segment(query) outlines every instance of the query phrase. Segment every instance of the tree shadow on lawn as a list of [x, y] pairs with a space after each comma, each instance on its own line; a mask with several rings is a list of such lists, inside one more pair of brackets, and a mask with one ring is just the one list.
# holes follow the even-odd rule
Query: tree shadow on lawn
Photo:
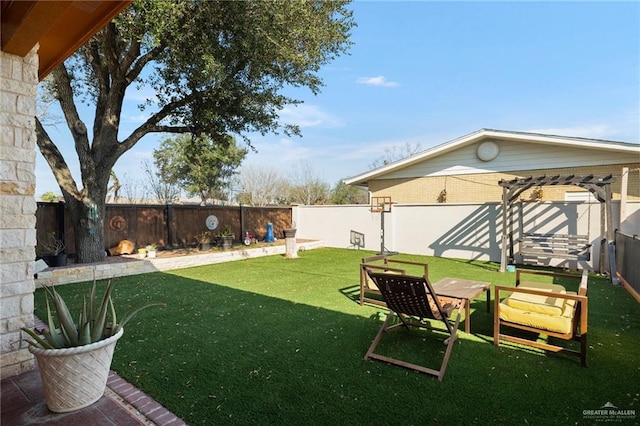
[[[126, 330], [116, 349], [112, 368], [190, 424], [388, 424], [400, 421], [407, 424], [453, 423], [460, 424], [515, 423], [564, 424], [583, 421], [583, 409], [596, 409], [609, 401], [621, 409], [633, 408], [637, 401], [637, 383], [630, 380], [637, 368], [623, 362], [620, 366], [606, 351], [592, 350], [589, 368], [581, 368], [576, 358], [525, 350], [516, 345], [496, 347], [491, 344], [492, 315], [485, 312], [483, 299], [472, 314], [472, 336], [461, 332], [455, 345], [443, 383], [433, 377], [377, 361], [364, 361], [363, 356], [381, 325], [386, 309], [367, 306], [362, 307], [345, 297], [335, 283], [299, 284], [305, 292], [333, 292], [327, 299], [332, 307], [324, 307], [302, 302], [303, 296], [295, 295], [288, 300], [248, 290], [261, 283], [230, 284], [214, 283], [166, 273], [155, 273], [118, 279], [114, 296], [116, 305], [123, 308], [133, 302], [143, 300], [167, 302], [167, 309], [143, 311]], [[439, 365], [445, 347], [440, 333], [399, 331], [384, 336], [380, 350], [389, 355], [428, 365]], [[619, 339], [620, 345], [636, 359], [640, 358], [637, 329]], [[61, 287], [60, 293], [75, 292], [76, 284]], [[37, 294], [36, 306], [43, 306], [42, 294]]]

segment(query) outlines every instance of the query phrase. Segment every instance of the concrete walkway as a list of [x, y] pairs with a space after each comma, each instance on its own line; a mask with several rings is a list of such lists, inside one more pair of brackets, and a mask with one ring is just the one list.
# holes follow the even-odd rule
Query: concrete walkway
[[103, 397], [91, 406], [69, 413], [52, 413], [46, 406], [44, 391], [38, 369], [4, 380], [0, 384], [1, 394], [0, 423], [4, 425], [21, 426], [26, 425], [48, 425], [71, 426], [82, 425], [103, 426], [156, 425], [177, 426], [187, 424], [161, 405], [112, 371], [109, 376], [105, 393]]

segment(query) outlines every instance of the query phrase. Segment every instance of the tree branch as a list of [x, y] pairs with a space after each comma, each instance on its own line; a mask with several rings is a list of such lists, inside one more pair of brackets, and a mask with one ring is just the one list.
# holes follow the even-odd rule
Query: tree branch
[[92, 168], [93, 162], [89, 152], [89, 143], [86, 126], [80, 118], [73, 99], [73, 91], [71, 85], [71, 80], [64, 63], [54, 69], [53, 73], [57, 92], [57, 97], [59, 101], [69, 129], [70, 129], [75, 143], [75, 148], [80, 160], [81, 168]]
[[148, 133], [166, 132], [167, 133], [191, 133], [193, 129], [187, 126], [164, 126], [156, 125], [154, 126], [149, 126]]
[[119, 155], [130, 149], [132, 147], [144, 136], [149, 133], [156, 132], [169, 132], [178, 129], [177, 133], [187, 133], [193, 130], [187, 126], [171, 126], [159, 125], [158, 123], [167, 117], [178, 108], [187, 104], [191, 99], [192, 95], [181, 99], [178, 101], [169, 103], [152, 116], [144, 123], [136, 129], [123, 141], [119, 144], [118, 151]]
[[71, 174], [68, 166], [58, 148], [52, 141], [38, 118], [35, 118], [36, 130], [36, 138], [37, 144], [43, 156], [47, 162], [57, 181], [62, 190], [66, 192], [71, 196], [79, 200], [81, 199], [81, 195], [78, 190], [77, 185]]
[[124, 76], [126, 74], [127, 82], [129, 83], [134, 80], [129, 80], [129, 68], [131, 67], [135, 60], [140, 54], [140, 44], [139, 40], [135, 39], [131, 40], [129, 48], [121, 62], [121, 70]]
[[108, 73], [105, 66], [102, 62], [102, 60], [99, 48], [99, 43], [94, 37], [88, 44], [87, 48], [85, 50], [86, 54], [85, 55], [89, 61], [94, 72], [99, 82], [100, 92], [102, 92], [102, 89], [108, 89], [109, 85], [108, 78]]
[[142, 56], [134, 63], [132, 67], [127, 74], [126, 79], [130, 82], [136, 79], [147, 64], [156, 59], [159, 55], [164, 49], [164, 46], [159, 45], [155, 47], [148, 52]]
[[194, 130], [187, 126], [176, 126], [156, 125], [146, 122], [135, 130], [132, 134], [119, 144], [119, 152], [125, 152], [136, 144], [141, 138], [150, 133], [190, 133]]
[[111, 21], [104, 29], [102, 33], [102, 42], [104, 51], [104, 55], [109, 69], [109, 73], [117, 79], [122, 75], [120, 67], [118, 51], [117, 50], [117, 42], [115, 24]]
[[106, 95], [109, 91], [109, 76], [107, 68], [102, 61], [99, 47], [99, 43], [96, 38], [92, 38], [85, 50], [85, 55], [90, 64], [94, 74], [97, 77], [99, 88], [96, 98], [96, 112], [94, 122], [94, 134], [99, 134], [101, 131], [102, 122], [96, 118], [103, 116], [106, 109], [107, 97]]

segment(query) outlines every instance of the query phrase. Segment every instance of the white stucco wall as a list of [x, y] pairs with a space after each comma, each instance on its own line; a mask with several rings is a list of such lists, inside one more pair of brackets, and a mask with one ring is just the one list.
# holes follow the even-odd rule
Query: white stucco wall
[[[501, 203], [471, 203], [467, 204], [446, 204], [394, 205], [390, 213], [385, 213], [385, 248], [390, 251], [455, 258], [500, 261], [502, 227], [501, 222]], [[365, 234], [365, 249], [379, 251], [381, 247], [380, 240], [380, 214], [370, 213], [368, 205], [352, 206], [297, 206], [294, 213], [298, 230], [297, 237], [323, 240], [325, 246], [345, 248], [352, 247], [349, 240], [351, 229]], [[544, 202], [523, 204], [523, 232], [588, 235], [593, 246], [591, 266], [598, 266], [601, 213], [600, 203], [581, 203]], [[619, 201], [612, 203], [614, 229], [621, 229], [628, 234], [640, 234], [640, 202], [629, 202], [627, 206], [627, 218], [620, 228], [619, 213]], [[519, 223], [516, 215], [514, 225], [514, 239], [518, 238]]]

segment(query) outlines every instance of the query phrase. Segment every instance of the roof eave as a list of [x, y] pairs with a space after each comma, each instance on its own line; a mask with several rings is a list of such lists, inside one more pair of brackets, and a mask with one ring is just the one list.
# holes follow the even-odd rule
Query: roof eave
[[486, 138], [492, 138], [506, 140], [525, 140], [545, 144], [560, 144], [590, 149], [597, 149], [640, 154], [640, 145], [621, 142], [541, 134], [522, 132], [516, 132], [488, 129], [482, 129], [436, 146], [406, 158], [344, 180], [346, 184], [351, 185], [367, 186], [369, 181], [392, 171], [396, 171], [414, 164], [459, 148], [462, 146], [476, 142]]
[[132, 0], [109, 0], [85, 2], [59, 1], [14, 1], [2, 0], [2, 14], [1, 47], [2, 51], [24, 57], [38, 44], [39, 67], [38, 74], [40, 80], [44, 79], [48, 74], [81, 46], [132, 2]]

